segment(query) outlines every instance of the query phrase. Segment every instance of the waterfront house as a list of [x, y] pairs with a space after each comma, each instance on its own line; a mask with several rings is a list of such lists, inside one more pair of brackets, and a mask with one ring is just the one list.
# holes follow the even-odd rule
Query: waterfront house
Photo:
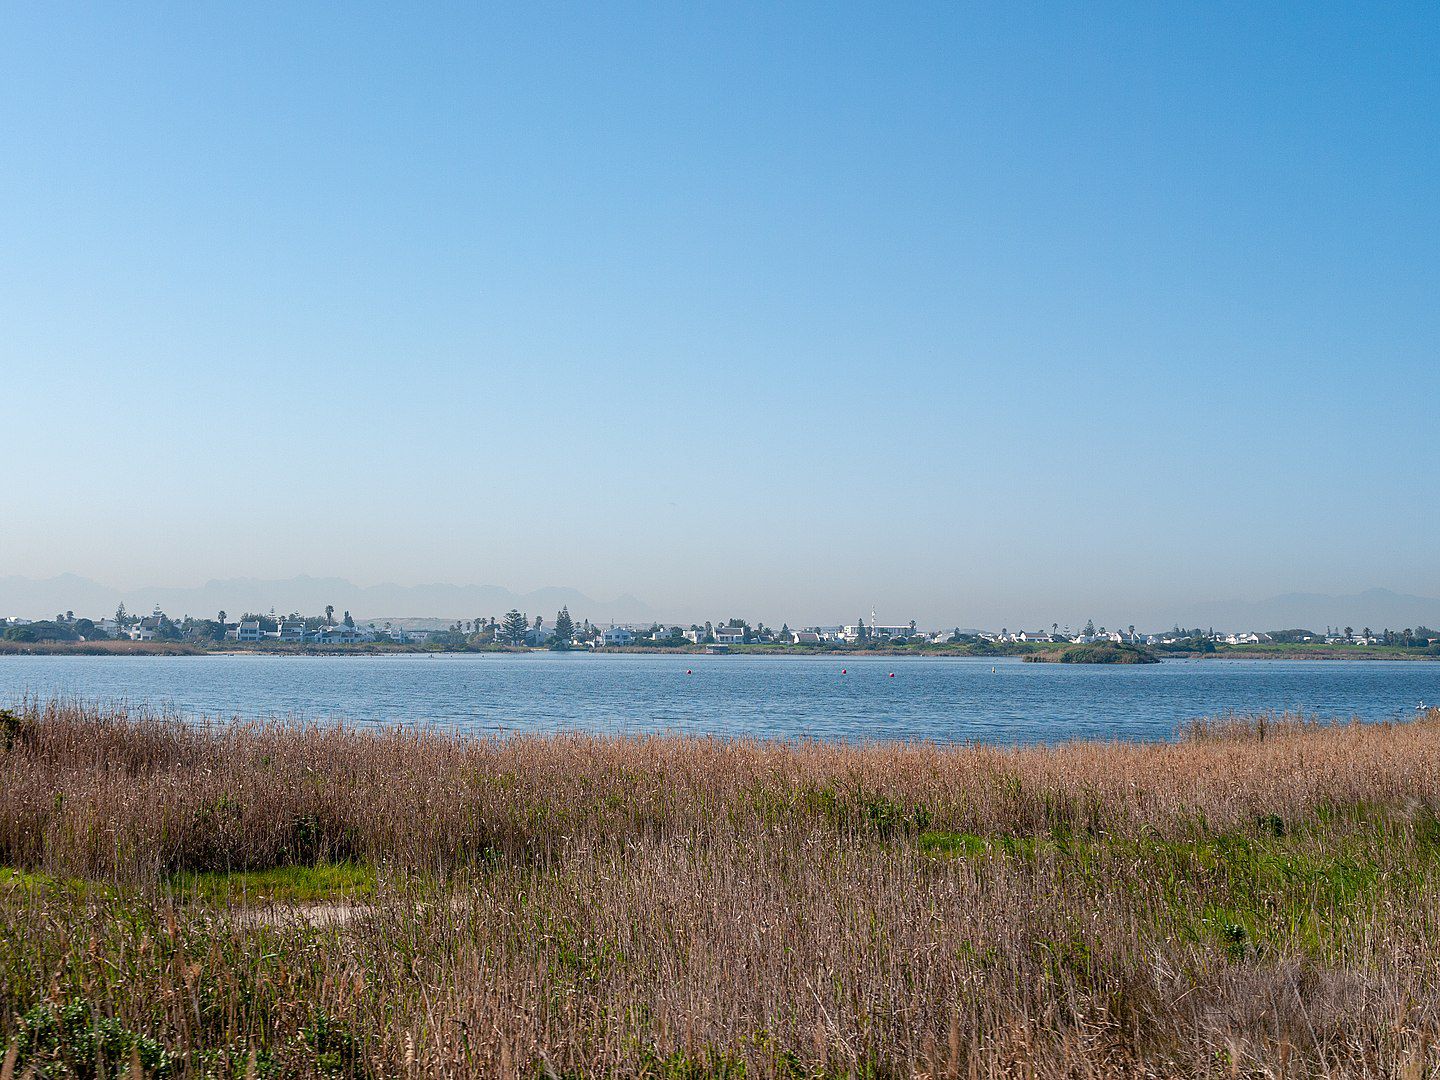
[[314, 634], [313, 639], [316, 643], [327, 644], [354, 644], [374, 639], [372, 634], [353, 626], [340, 624], [323, 628]]
[[601, 632], [601, 643], [606, 646], [627, 646], [634, 643], [634, 633], [625, 627], [613, 626]]
[[297, 619], [284, 619], [279, 622], [276, 630], [268, 635], [283, 642], [302, 643], [306, 640], [307, 633], [304, 621]]
[[226, 638], [240, 642], [257, 642], [263, 639], [264, 633], [258, 620], [242, 620], [234, 627], [226, 630]]

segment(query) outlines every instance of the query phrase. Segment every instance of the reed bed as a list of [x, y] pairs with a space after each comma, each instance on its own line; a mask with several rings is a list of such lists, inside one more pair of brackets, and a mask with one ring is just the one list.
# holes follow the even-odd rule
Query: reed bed
[[0, 714], [0, 1044], [9, 1049], [0, 1077], [35, 1075], [857, 1077], [1427, 1075], [1440, 1055], [1440, 710], [1397, 724], [1330, 723], [1280, 715], [1196, 724], [1170, 744], [1090, 743], [1018, 748], [782, 743], [707, 738], [564, 736], [475, 739], [432, 730], [361, 729], [286, 722], [197, 724], [145, 710], [49, 700]]

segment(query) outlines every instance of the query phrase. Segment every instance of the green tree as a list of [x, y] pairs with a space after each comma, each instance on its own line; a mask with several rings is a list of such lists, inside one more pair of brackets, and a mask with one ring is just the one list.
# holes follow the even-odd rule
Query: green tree
[[507, 642], [513, 645], [519, 645], [524, 643], [526, 633], [529, 627], [528, 617], [514, 608], [504, 618], [502, 629], [502, 635]]
[[566, 605], [558, 612], [555, 625], [556, 636], [559, 641], [569, 641], [575, 634], [575, 625]]
[[327, 604], [324, 609], [325, 613], [325, 624], [328, 626], [334, 626], [334, 606]]

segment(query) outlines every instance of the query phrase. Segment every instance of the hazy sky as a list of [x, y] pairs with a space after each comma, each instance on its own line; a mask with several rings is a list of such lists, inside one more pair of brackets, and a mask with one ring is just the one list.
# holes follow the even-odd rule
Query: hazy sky
[[847, 620], [862, 612], [939, 623], [1157, 619], [1193, 600], [1380, 587], [1440, 594], [1440, 15], [1434, 5], [737, 5], [692, 5], [6, 5], [0, 21], [0, 574], [82, 573], [117, 585], [186, 584], [218, 576], [342, 575], [361, 583], [451, 581], [634, 594], [671, 616]]

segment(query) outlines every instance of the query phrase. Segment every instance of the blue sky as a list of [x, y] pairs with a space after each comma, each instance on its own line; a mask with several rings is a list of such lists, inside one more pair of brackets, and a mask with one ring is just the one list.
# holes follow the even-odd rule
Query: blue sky
[[673, 617], [847, 619], [862, 611], [939, 623], [1173, 620], [1200, 599], [1383, 587], [1439, 595], [1440, 447], [1440, 19], [1433, 5], [725, 5], [577, 6], [11, 5], [0, 17], [0, 415], [9, 437], [0, 574], [80, 573], [118, 584], [185, 584], [219, 576], [341, 575], [362, 583], [448, 581], [634, 594]]

